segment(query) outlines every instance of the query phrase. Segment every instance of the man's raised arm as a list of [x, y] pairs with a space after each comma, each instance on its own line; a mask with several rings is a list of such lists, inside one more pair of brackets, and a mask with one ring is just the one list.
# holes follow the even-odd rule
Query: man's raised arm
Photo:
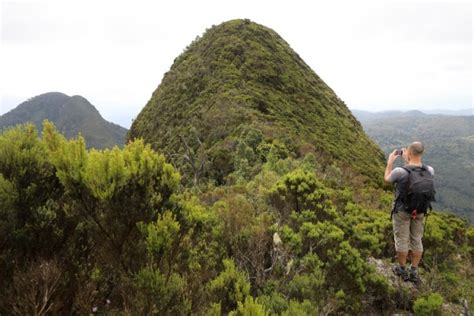
[[393, 169], [393, 166], [394, 162], [398, 156], [397, 155], [397, 150], [394, 150], [389, 156], [387, 161], [387, 165], [385, 169], [384, 177], [384, 181], [387, 183], [391, 183], [390, 176], [391, 173]]

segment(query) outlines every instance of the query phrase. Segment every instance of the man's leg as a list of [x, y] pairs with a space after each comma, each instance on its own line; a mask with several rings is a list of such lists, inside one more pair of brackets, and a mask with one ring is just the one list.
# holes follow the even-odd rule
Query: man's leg
[[416, 219], [410, 221], [410, 245], [409, 247], [411, 251], [411, 268], [409, 274], [411, 281], [415, 282], [419, 282], [418, 272], [417, 270], [422, 257], [423, 251], [422, 238], [423, 234], [424, 226], [423, 222], [424, 216], [423, 214], [419, 214]]
[[397, 258], [399, 265], [404, 267], [406, 264], [406, 263], [408, 252], [397, 251]]
[[413, 267], [417, 268], [422, 257], [422, 251], [412, 251], [411, 258], [411, 263], [412, 267]]
[[404, 266], [406, 263], [409, 248], [410, 232], [410, 216], [407, 212], [400, 211], [393, 214], [392, 224], [393, 224], [394, 237], [395, 245], [395, 249], [397, 253], [397, 258], [400, 265]]
[[424, 214], [418, 214], [416, 219], [410, 219], [410, 239], [409, 248], [412, 254], [411, 257], [411, 262], [413, 267], [418, 267], [420, 261], [422, 256], [423, 251], [423, 247], [422, 240], [424, 229], [424, 224], [423, 220], [424, 218]]
[[408, 274], [405, 268], [408, 252], [409, 246], [410, 224], [410, 214], [403, 212], [397, 212], [393, 214], [392, 224], [393, 223], [394, 238], [395, 244], [395, 249], [397, 253], [397, 258], [399, 265], [394, 267], [393, 270], [395, 274], [402, 277], [404, 281], [408, 280]]

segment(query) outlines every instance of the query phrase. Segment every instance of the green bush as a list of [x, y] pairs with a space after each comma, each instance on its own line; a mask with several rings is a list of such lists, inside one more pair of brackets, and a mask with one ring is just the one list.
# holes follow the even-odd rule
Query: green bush
[[268, 316], [269, 312], [266, 310], [264, 306], [258, 303], [250, 296], [248, 296], [243, 303], [239, 302], [238, 303], [238, 307], [236, 311], [231, 311], [228, 316]]
[[443, 303], [443, 299], [441, 295], [437, 293], [433, 293], [427, 296], [417, 299], [414, 304], [413, 309], [416, 314], [422, 316], [435, 315], [439, 315], [441, 312], [441, 308]]
[[250, 285], [245, 274], [238, 270], [233, 260], [229, 259], [223, 260], [224, 270], [219, 274], [220, 275], [209, 283], [209, 288], [212, 294], [211, 300], [221, 304], [222, 312], [227, 313], [235, 309], [246, 300], [249, 295], [250, 289]]
[[291, 300], [289, 303], [289, 307], [286, 311], [282, 313], [282, 316], [310, 316], [314, 315], [314, 316], [318, 315], [318, 308], [314, 305], [309, 300], [305, 300], [301, 302], [295, 300]]

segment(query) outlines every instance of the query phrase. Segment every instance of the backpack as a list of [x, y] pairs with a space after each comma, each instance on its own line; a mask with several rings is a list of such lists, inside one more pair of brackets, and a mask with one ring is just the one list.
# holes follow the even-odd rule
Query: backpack
[[401, 167], [408, 172], [408, 177], [404, 194], [402, 200], [406, 212], [413, 214], [427, 213], [428, 210], [431, 210], [431, 202], [435, 202], [435, 193], [433, 177], [426, 166], [422, 165], [421, 167]]

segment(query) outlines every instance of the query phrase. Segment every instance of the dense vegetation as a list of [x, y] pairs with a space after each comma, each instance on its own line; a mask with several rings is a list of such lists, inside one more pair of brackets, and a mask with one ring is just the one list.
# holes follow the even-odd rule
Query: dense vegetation
[[[174, 62], [147, 104], [133, 123], [129, 133], [129, 139], [141, 137], [155, 149], [163, 152], [186, 177], [190, 173], [192, 181], [197, 182], [202, 178], [211, 178], [218, 184], [226, 183], [225, 177], [235, 170], [233, 152], [245, 150], [239, 139], [248, 126], [260, 130], [266, 147], [276, 141], [284, 145], [298, 157], [313, 151], [317, 157], [329, 162], [336, 161], [345, 171], [365, 175], [367, 181], [375, 181], [378, 186], [382, 181], [372, 176], [382, 171], [384, 159], [383, 152], [365, 134], [360, 124], [337, 96], [278, 34], [270, 29], [247, 20], [233, 20], [208, 29], [201, 38], [197, 38]], [[246, 158], [248, 164], [252, 167], [256, 156]]]
[[[306, 315], [347, 313], [354, 314], [377, 313], [414, 309], [421, 311], [440, 310], [440, 303], [458, 303], [462, 297], [473, 303], [473, 283], [474, 230], [463, 221], [449, 214], [435, 213], [428, 220], [422, 274], [424, 285], [414, 293], [407, 293], [405, 288], [393, 284], [368, 261], [373, 257], [389, 263], [394, 254], [389, 209], [391, 194], [379, 189], [362, 186], [334, 165], [323, 165], [312, 152], [298, 159], [291, 158], [285, 146], [272, 144], [262, 157], [263, 167], [254, 175], [249, 176], [246, 164], [238, 164], [232, 174], [234, 184], [215, 186], [211, 180], [199, 187], [181, 187], [179, 173], [159, 154], [139, 140], [127, 144], [123, 149], [87, 150], [83, 138], [68, 141], [49, 123], [45, 123], [41, 140], [33, 125], [20, 126], [0, 134], [0, 314], [89, 314], [93, 308], [108, 314], [161, 314]], [[261, 144], [252, 137], [243, 139], [254, 152]], [[250, 135], [259, 135], [255, 129]]]
[[386, 153], [406, 145], [415, 140], [422, 140], [426, 145], [425, 163], [433, 166], [436, 172], [437, 202], [434, 206], [438, 209], [450, 211], [469, 220], [474, 223], [474, 167], [473, 159], [474, 151], [474, 116], [461, 116], [429, 115], [419, 112], [414, 111], [403, 113], [391, 112], [374, 114], [368, 113], [354, 112], [363, 125], [366, 132], [371, 137], [381, 146]]
[[89, 147], [94, 148], [111, 148], [115, 145], [123, 146], [126, 136], [127, 130], [121, 126], [105, 121], [95, 107], [84, 98], [80, 96], [68, 96], [62, 93], [54, 92], [50, 92], [32, 98], [22, 103], [12, 110], [0, 117], [0, 131], [9, 127], [24, 123], [31, 122], [39, 129], [41, 129], [43, 120], [48, 120], [54, 123], [61, 132], [68, 138], [76, 137], [80, 133], [85, 139]]

